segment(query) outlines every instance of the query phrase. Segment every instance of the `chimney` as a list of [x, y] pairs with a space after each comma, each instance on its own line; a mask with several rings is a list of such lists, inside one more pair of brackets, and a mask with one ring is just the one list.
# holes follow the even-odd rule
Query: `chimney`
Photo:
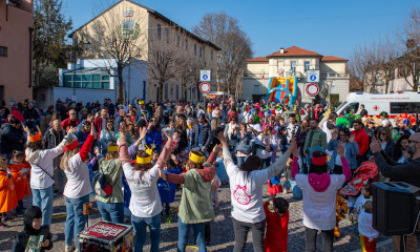
[[284, 54], [284, 48], [280, 48], [280, 54]]

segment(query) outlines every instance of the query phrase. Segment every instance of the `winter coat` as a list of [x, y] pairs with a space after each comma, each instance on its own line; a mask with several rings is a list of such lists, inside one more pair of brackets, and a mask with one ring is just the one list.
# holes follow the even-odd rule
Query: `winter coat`
[[43, 140], [44, 147], [47, 149], [51, 149], [56, 147], [64, 138], [66, 134], [64, 129], [63, 129], [59, 132], [60, 136], [60, 139], [56, 139], [56, 136], [52, 127], [50, 127], [45, 133]]
[[[354, 170], [358, 168], [357, 165], [356, 156], [358, 155], [359, 151], [358, 145], [355, 141], [351, 143], [347, 142], [345, 149], [345, 156], [351, 170]], [[338, 153], [337, 153], [336, 149], [338, 146], [339, 142], [340, 141], [336, 140], [334, 141], [330, 141], [327, 146], [327, 150], [332, 151], [333, 151], [333, 153], [330, 159], [329, 164], [330, 169], [334, 169]]]
[[15, 186], [13, 183], [12, 179], [7, 176], [7, 172], [5, 171], [0, 171], [0, 213], [2, 213], [10, 211], [14, 209], [17, 205], [17, 199], [15, 190]]
[[25, 139], [24, 135], [23, 130], [15, 128], [15, 127], [9, 124], [5, 124], [2, 130], [1, 135], [2, 136], [1, 141], [1, 153], [3, 154], [7, 154], [12, 153], [13, 150], [16, 150], [23, 151], [23, 147]]
[[208, 149], [212, 139], [211, 129], [209, 124], [205, 125], [203, 125], [201, 135], [201, 143], [198, 142], [200, 130], [200, 128], [199, 124], [195, 124], [193, 130], [193, 141], [192, 146], [197, 146], [201, 144], [201, 145], [206, 147]]
[[26, 197], [25, 196], [30, 194], [30, 189], [28, 180], [27, 175], [28, 177], [29, 173], [24, 175], [21, 174], [21, 170], [25, 168], [30, 170], [30, 165], [25, 162], [21, 163], [22, 164], [17, 164], [12, 161], [11, 160], [9, 167], [10, 170], [12, 175], [12, 180], [15, 186], [16, 195], [17, 197], [17, 201], [22, 200]]

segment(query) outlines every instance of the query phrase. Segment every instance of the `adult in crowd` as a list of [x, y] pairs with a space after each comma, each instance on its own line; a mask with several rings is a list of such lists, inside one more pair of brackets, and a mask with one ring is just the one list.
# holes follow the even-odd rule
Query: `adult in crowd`
[[381, 147], [385, 154], [390, 158], [393, 156], [393, 152], [395, 144], [394, 139], [393, 141], [392, 136], [391, 129], [387, 127], [380, 127], [375, 137], [381, 142]]
[[[403, 181], [420, 188], [420, 174], [419, 170], [420, 164], [420, 133], [418, 132], [409, 137], [409, 146], [407, 151], [411, 158], [407, 163], [393, 165], [389, 164], [381, 153], [382, 147], [382, 142], [375, 138], [373, 138], [371, 143], [370, 148], [373, 154], [377, 165], [379, 170], [384, 176], [388, 177], [392, 180], [397, 181]], [[405, 239], [405, 251], [409, 252], [413, 252], [417, 251], [417, 239], [416, 235], [407, 235]], [[400, 251], [401, 236], [393, 236], [393, 242], [394, 248], [398, 251]]]
[[321, 232], [323, 248], [324, 252], [333, 252], [334, 228], [336, 224], [336, 196], [337, 190], [341, 188], [345, 182], [351, 178], [351, 174], [349, 166], [345, 157], [345, 147], [342, 145], [338, 145], [337, 152], [341, 160], [343, 174], [338, 175], [336, 174], [331, 175], [328, 173], [327, 158], [327, 153], [320, 151], [313, 151], [312, 158], [309, 167], [309, 174], [298, 174], [298, 160], [299, 152], [295, 144], [289, 148], [293, 155], [292, 169], [291, 174], [293, 179], [295, 179], [297, 186], [302, 189], [303, 195], [303, 223], [305, 227], [306, 247], [307, 252], [316, 252], [316, 239], [319, 231]]
[[303, 155], [310, 158], [309, 153], [310, 153], [309, 148], [313, 149], [317, 146], [319, 146], [325, 149], [327, 144], [326, 139], [326, 134], [318, 127], [319, 121], [318, 119], [314, 118], [313, 117], [310, 121], [310, 129], [307, 134], [304, 145], [303, 150]]
[[343, 146], [345, 150], [345, 157], [348, 163], [351, 170], [353, 171], [358, 168], [356, 157], [359, 153], [359, 149], [358, 144], [354, 141], [355, 137], [349, 130], [348, 128], [340, 128], [338, 131], [334, 132], [332, 137], [330, 141], [327, 146], [327, 150], [332, 151], [332, 154], [329, 162], [329, 166], [332, 171], [333, 169], [333, 174], [342, 174], [342, 165], [341, 158], [337, 152], [338, 146]]
[[[43, 138], [43, 146], [47, 149], [52, 149], [57, 147], [63, 140], [66, 135], [66, 131], [62, 128], [60, 120], [54, 120], [52, 126], [48, 128]], [[62, 155], [60, 155], [53, 159], [54, 178], [57, 183], [54, 183], [54, 192], [59, 193], [63, 191], [66, 180], [65, 176], [63, 172], [60, 168], [60, 163]]]
[[298, 159], [299, 167], [299, 173], [302, 173], [307, 174], [308, 171], [307, 166], [307, 160], [308, 159], [304, 158], [303, 151], [305, 141], [307, 134], [307, 133], [310, 129], [310, 121], [308, 117], [306, 117], [306, 118], [302, 120], [301, 125], [300, 131], [295, 136], [299, 151], [299, 161]]
[[108, 145], [111, 142], [116, 142], [117, 140], [115, 133], [114, 123], [112, 119], [107, 119], [106, 126], [106, 127], [101, 130], [100, 135], [100, 145], [102, 149], [102, 154], [106, 154], [107, 153]]
[[326, 133], [326, 141], [328, 142], [331, 140], [332, 134], [336, 127], [336, 121], [337, 115], [335, 112], [331, 112], [329, 116], [328, 115], [328, 120], [324, 122], [322, 126], [322, 130]]
[[77, 138], [70, 134], [68, 142], [65, 146], [65, 152], [61, 160], [60, 165], [64, 172], [67, 178], [67, 182], [65, 186], [63, 194], [66, 205], [66, 210], [67, 214], [64, 233], [65, 233], [65, 251], [71, 251], [75, 248], [80, 251], [79, 243], [76, 236], [84, 229], [87, 220], [87, 216], [83, 214], [83, 204], [88, 203], [89, 201], [89, 195], [92, 191], [91, 186], [88, 167], [86, 162], [97, 135], [93, 123], [90, 128], [90, 133], [86, 140], [80, 148]]
[[54, 107], [53, 105], [49, 105], [47, 109], [41, 116], [40, 121], [40, 126], [39, 124], [42, 134], [43, 134], [46, 132], [50, 125], [49, 124], [54, 113]]
[[399, 138], [394, 147], [392, 159], [393, 162], [396, 163], [400, 164], [407, 163], [411, 157], [409, 153], [408, 152], [409, 144], [409, 140], [410, 134], [404, 134]]
[[227, 135], [229, 147], [231, 151], [232, 152], [235, 148], [237, 144], [237, 134], [239, 131], [239, 126], [237, 123], [237, 119], [236, 117], [232, 117], [229, 123], [226, 125], [224, 133], [226, 137]]
[[[68, 112], [68, 118], [64, 119], [61, 123], [62, 127], [67, 131], [70, 127], [77, 127], [80, 123], [80, 122], [77, 118], [77, 113], [75, 109], [70, 109]], [[65, 118], [63, 116], [63, 114], [61, 118]]]
[[91, 131], [92, 123], [88, 121], [85, 121], [82, 125], [81, 129], [76, 133], [76, 134], [78, 141], [79, 145], [83, 145], [84, 143], [87, 139]]
[[266, 126], [261, 134], [257, 137], [256, 142], [257, 149], [256, 153], [259, 158], [261, 159], [262, 163], [262, 168], [266, 168], [266, 167], [270, 166], [272, 153], [276, 148], [277, 146], [277, 139], [276, 134], [273, 134], [273, 128], [270, 126]]
[[380, 126], [385, 127], [392, 127], [392, 123], [390, 119], [389, 118], [389, 114], [386, 112], [384, 111], [380, 113]]
[[[100, 112], [99, 116], [94, 119], [94, 126], [96, 127], [96, 131], [99, 132], [101, 132], [104, 127], [105, 129], [108, 116], [107, 108], [103, 107], [100, 111]], [[100, 135], [99, 137], [98, 135], [98, 141], [99, 139]]]
[[370, 139], [374, 134], [374, 132], [376, 128], [376, 124], [374, 120], [373, 119], [369, 119], [367, 120], [366, 121], [367, 127], [364, 128], [365, 131], [369, 137]]
[[[350, 133], [355, 136], [354, 141], [356, 142], [358, 146], [359, 152], [356, 158], [357, 162], [357, 167], [361, 165], [362, 163], [363, 162], [367, 160], [367, 153], [369, 149], [369, 137], [365, 130], [364, 125], [360, 119], [357, 119], [353, 121], [353, 126], [354, 130]], [[351, 167], [351, 169], [355, 169], [353, 168]]]
[[[268, 179], [282, 172], [286, 167], [286, 162], [291, 154], [289, 149], [271, 166], [266, 169], [261, 170], [262, 166], [262, 162], [260, 158], [254, 155], [250, 156], [247, 160], [238, 167], [233, 162], [229, 149], [228, 141], [222, 132], [217, 136], [221, 143], [223, 148], [223, 161], [229, 177], [231, 195], [232, 209], [232, 218], [235, 235], [235, 240], [234, 251], [237, 252], [244, 250], [248, 232], [251, 230], [253, 237], [253, 247], [254, 251], [260, 252], [264, 251], [264, 236], [266, 224], [262, 193], [263, 185], [267, 184]], [[290, 145], [295, 146], [294, 140]]]
[[294, 135], [300, 130], [300, 127], [296, 120], [296, 115], [292, 113], [289, 118], [289, 123], [286, 128], [286, 137], [287, 143], [286, 141], [286, 146], [287, 148], [290, 144]]
[[245, 162], [247, 158], [251, 155], [252, 150], [251, 143], [252, 138], [251, 133], [247, 131], [247, 124], [243, 122], [239, 124], [239, 130], [236, 135], [237, 140], [237, 144], [235, 148], [235, 153], [238, 167], [239, 166]]
[[114, 129], [117, 133], [119, 130], [119, 129], [121, 122], [124, 122], [124, 119], [126, 115], [126, 111], [122, 108], [120, 108], [118, 112], [118, 116], [115, 117], [114, 122]]
[[146, 135], [146, 142], [149, 147], [154, 150], [160, 151], [163, 140], [162, 135], [162, 131], [158, 122], [156, 118], [152, 117], [150, 121], [149, 127], [148, 127]]
[[146, 236], [146, 227], [149, 227], [151, 239], [151, 252], [157, 252], [159, 249], [162, 205], [157, 186], [157, 182], [159, 178], [159, 170], [163, 169], [169, 157], [172, 144], [172, 140], [171, 136], [167, 135], [168, 140], [161, 153], [158, 160], [154, 166], [151, 162], [151, 156], [147, 154], [144, 150], [138, 150], [136, 157], [136, 161], [134, 165], [130, 165], [130, 160], [128, 147], [125, 136], [128, 131], [123, 124], [119, 130], [122, 132], [120, 141], [119, 152], [120, 159], [123, 167], [125, 176], [129, 185], [132, 195], [129, 207], [132, 215], [131, 219], [135, 233], [135, 252], [142, 251]]
[[8, 123], [3, 126], [2, 125], [1, 138], [1, 153], [5, 155], [10, 160], [12, 153], [13, 150], [23, 151], [24, 149], [25, 138], [21, 123], [19, 120], [15, 119], [11, 119]]
[[35, 128], [35, 124], [39, 119], [39, 114], [35, 108], [34, 109], [34, 104], [31, 102], [29, 102], [27, 109], [26, 107], [22, 114], [25, 120], [25, 125], [29, 127], [30, 128]]
[[360, 113], [359, 113], [362, 118], [363, 118], [363, 117], [368, 115], [368, 111], [365, 109], [365, 105], [363, 104], [361, 104], [360, 107]]
[[211, 130], [210, 126], [205, 116], [201, 115], [202, 116], [198, 118], [198, 123], [194, 126], [193, 131], [193, 139], [192, 146], [194, 147], [198, 147], [202, 152], [206, 153], [212, 141], [212, 137]]
[[42, 225], [51, 225], [53, 209], [53, 185], [55, 182], [53, 177], [54, 171], [53, 162], [55, 158], [65, 152], [65, 145], [69, 139], [69, 135], [74, 134], [76, 130], [75, 128], [69, 128], [66, 136], [54, 149], [46, 149], [42, 142], [41, 133], [39, 132], [31, 134], [29, 128], [25, 127], [24, 129], [28, 136], [27, 147], [25, 151], [26, 161], [31, 164], [31, 168], [30, 185], [32, 193], [32, 205], [40, 207], [43, 213]]

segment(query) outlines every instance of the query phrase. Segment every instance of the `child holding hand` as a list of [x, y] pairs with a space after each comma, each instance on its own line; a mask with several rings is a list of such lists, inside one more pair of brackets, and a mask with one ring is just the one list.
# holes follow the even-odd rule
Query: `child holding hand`
[[8, 227], [4, 222], [6, 218], [6, 213], [14, 209], [18, 205], [17, 202], [16, 194], [15, 190], [15, 186], [11, 178], [12, 174], [7, 171], [7, 158], [3, 154], [0, 158], [0, 216], [1, 214], [0, 223], [0, 227]]

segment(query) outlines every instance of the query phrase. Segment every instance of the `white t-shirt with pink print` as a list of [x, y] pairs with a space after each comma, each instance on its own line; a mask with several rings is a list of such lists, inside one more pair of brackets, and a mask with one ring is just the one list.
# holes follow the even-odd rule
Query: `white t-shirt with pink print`
[[231, 195], [232, 209], [232, 217], [238, 221], [248, 223], [257, 223], [262, 221], [266, 218], [263, 206], [263, 185], [267, 183], [268, 179], [282, 172], [286, 167], [286, 163], [290, 154], [286, 153], [281, 156], [276, 162], [266, 169], [249, 172], [241, 171], [233, 162], [228, 148], [223, 149], [224, 164], [229, 178]]

